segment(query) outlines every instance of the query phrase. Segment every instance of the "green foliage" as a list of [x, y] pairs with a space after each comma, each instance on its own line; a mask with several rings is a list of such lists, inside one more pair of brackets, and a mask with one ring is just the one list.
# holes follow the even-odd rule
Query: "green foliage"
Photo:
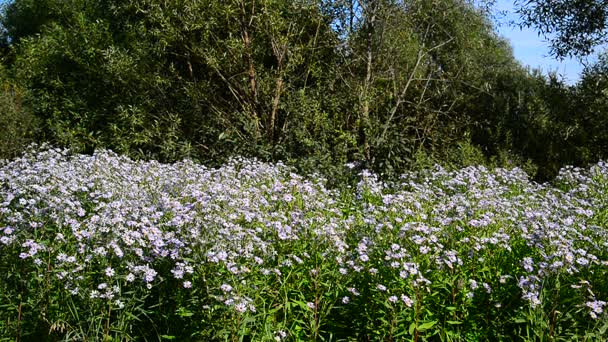
[[608, 6], [605, 1], [597, 0], [581, 0], [577, 1], [559, 0], [536, 0], [528, 1], [516, 0], [515, 4], [522, 20], [522, 25], [534, 27], [550, 41], [552, 54], [560, 58], [571, 56], [580, 57], [590, 55], [596, 47], [606, 42], [607, 35], [606, 26], [608, 22]]
[[25, 97], [23, 89], [15, 85], [3, 74], [0, 78], [1, 85], [0, 94], [0, 159], [6, 159], [13, 158], [21, 154], [30, 143], [34, 142], [39, 129], [39, 124], [37, 119], [23, 103]]
[[608, 149], [608, 133], [607, 118], [608, 94], [607, 90], [608, 84], [608, 62], [606, 53], [600, 55], [598, 61], [594, 64], [586, 68], [583, 74], [582, 79], [576, 88], [576, 97], [574, 101], [581, 113], [572, 118], [574, 128], [581, 148], [580, 153], [588, 160], [592, 160], [597, 157], [602, 158], [606, 158]]
[[56, 144], [71, 147], [78, 151], [91, 151], [98, 146], [108, 146], [123, 153], [136, 154], [141, 152], [167, 159], [174, 158], [175, 151], [185, 150], [187, 143], [176, 130], [181, 118], [169, 113], [159, 114], [149, 99], [168, 89], [169, 83], [152, 75], [147, 67], [138, 63], [139, 56], [134, 56], [123, 48], [115, 45], [110, 26], [106, 21], [90, 19], [75, 7], [68, 25], [52, 23], [43, 28], [44, 34], [21, 39], [14, 65], [17, 80], [30, 91], [28, 101], [34, 113], [45, 122], [45, 134]]
[[568, 87], [554, 75], [547, 77], [518, 65], [507, 42], [496, 35], [486, 8], [470, 0], [396, 1], [374, 0], [305, 0], [157, 1], [15, 0], [4, 5], [1, 21], [6, 82], [14, 89], [15, 117], [35, 118], [37, 129], [24, 129], [26, 139], [44, 141], [89, 153], [102, 146], [132, 157], [173, 161], [188, 157], [216, 166], [236, 155], [286, 161], [307, 173], [323, 173], [337, 184], [350, 177], [342, 165], [355, 161], [388, 177], [398, 176], [401, 170], [431, 163], [460, 166], [483, 162], [490, 166], [508, 160], [520, 165], [528, 164], [538, 179], [551, 179], [563, 164], [584, 165], [603, 156], [605, 136], [602, 68], [598, 65], [578, 88]]
[[[189, 340], [194, 341], [430, 341], [506, 340], [531, 341], [606, 340], [608, 324], [607, 285], [608, 163], [599, 163], [588, 169], [562, 168], [556, 186], [533, 182], [519, 169], [487, 169], [481, 165], [450, 171], [440, 167], [402, 174], [400, 181], [385, 183], [368, 170], [361, 173], [356, 187], [340, 191], [327, 189], [322, 178], [304, 178], [286, 166], [239, 159], [214, 169], [189, 161], [170, 164], [136, 161], [101, 149], [93, 156], [75, 154], [65, 150], [53, 149], [29, 153], [0, 167], [0, 179], [3, 183], [0, 221], [0, 340], [73, 341]], [[461, 145], [457, 155], [472, 162], [482, 155], [470, 144]]]

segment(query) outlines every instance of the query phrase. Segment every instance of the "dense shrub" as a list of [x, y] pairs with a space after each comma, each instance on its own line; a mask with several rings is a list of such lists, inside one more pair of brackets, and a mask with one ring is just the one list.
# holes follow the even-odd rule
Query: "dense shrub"
[[37, 133], [39, 129], [39, 121], [23, 104], [23, 90], [4, 79], [0, 79], [0, 113], [0, 158], [12, 158], [17, 156], [23, 152], [29, 144], [35, 141]]
[[[539, 179], [551, 179], [564, 164], [584, 165], [601, 158], [601, 148], [592, 148], [606, 130], [600, 125], [583, 124], [584, 106], [573, 100], [573, 90], [561, 82], [527, 70], [515, 59], [507, 41], [498, 36], [484, 1], [463, 0], [353, 1], [335, 0], [269, 1], [236, 0], [216, 2], [205, 0], [135, 0], [127, 2], [114, 0], [7, 0], [0, 12], [0, 57], [13, 82], [25, 91], [23, 110], [41, 121], [39, 140], [88, 154], [98, 148], [108, 148], [131, 157], [171, 162], [189, 157], [216, 166], [237, 155], [268, 161], [282, 160], [304, 172], [319, 171], [332, 180], [344, 178], [340, 167], [346, 162], [363, 161], [367, 167], [382, 175], [398, 176], [403, 169], [415, 167], [420, 152], [441, 163], [467, 165], [474, 160], [488, 160], [510, 150], [516, 159], [535, 162]], [[593, 98], [600, 99], [601, 87], [589, 93], [581, 103], [594, 103]], [[591, 113], [601, 112], [603, 101], [598, 101]], [[581, 133], [592, 132], [587, 140]]]

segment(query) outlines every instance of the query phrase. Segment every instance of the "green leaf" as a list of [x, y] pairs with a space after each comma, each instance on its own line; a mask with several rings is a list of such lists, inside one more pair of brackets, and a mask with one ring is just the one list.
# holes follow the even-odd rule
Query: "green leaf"
[[190, 317], [194, 315], [192, 312], [184, 308], [180, 308], [179, 310], [178, 308], [177, 314], [181, 317]]
[[130, 318], [135, 320], [141, 322], [141, 319], [138, 317], [129, 312], [124, 313]]
[[436, 325], [437, 321], [431, 321], [422, 324], [418, 326], [417, 330], [420, 331], [425, 331], [430, 329], [434, 326]]
[[408, 331], [410, 335], [413, 335], [416, 328], [416, 323], [411, 323], [409, 327]]

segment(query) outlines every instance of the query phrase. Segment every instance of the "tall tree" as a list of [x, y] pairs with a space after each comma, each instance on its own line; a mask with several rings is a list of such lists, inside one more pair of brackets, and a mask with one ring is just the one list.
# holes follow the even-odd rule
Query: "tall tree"
[[552, 54], [560, 58], [571, 56], [581, 57], [591, 54], [597, 46], [606, 42], [608, 38], [608, 2], [603, 0], [516, 0], [515, 4], [517, 11], [521, 17], [523, 25], [534, 28], [550, 42]]
[[362, 160], [379, 171], [398, 173], [413, 162], [418, 151], [448, 151], [455, 143], [473, 138], [477, 142], [497, 146], [494, 127], [503, 123], [502, 116], [512, 115], [512, 101], [521, 83], [508, 81], [515, 74], [523, 80], [527, 76], [514, 59], [508, 45], [495, 34], [487, 13], [472, 0], [279, 0], [135, 0], [127, 2], [115, 0], [14, 0], [5, 8], [1, 20], [4, 26], [7, 69], [23, 93], [23, 102], [43, 124], [43, 138], [80, 150], [90, 151], [97, 147], [106, 147], [135, 156], [172, 160], [188, 155], [209, 162], [220, 162], [235, 154], [290, 161], [309, 171], [334, 172], [349, 160]]

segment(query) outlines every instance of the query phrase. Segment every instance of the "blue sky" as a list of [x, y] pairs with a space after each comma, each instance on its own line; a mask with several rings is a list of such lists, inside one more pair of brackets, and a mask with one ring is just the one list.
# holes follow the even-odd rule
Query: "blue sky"
[[[518, 16], [514, 13], [513, 6], [513, 0], [496, 0], [496, 10], [509, 12], [506, 17], [497, 18], [497, 28], [500, 34], [510, 40], [516, 58], [521, 61], [523, 65], [528, 65], [534, 68], [540, 68], [545, 73], [552, 71], [557, 71], [559, 75], [563, 75], [567, 83], [574, 84], [580, 78], [580, 74], [583, 68], [582, 64], [574, 59], [566, 59], [562, 61], [557, 61], [549, 55], [549, 48], [543, 37], [539, 37], [536, 31], [532, 29], [521, 29], [517, 27], [511, 27], [506, 23], [510, 20], [518, 20]], [[590, 62], [594, 60], [593, 56], [587, 59]]]

